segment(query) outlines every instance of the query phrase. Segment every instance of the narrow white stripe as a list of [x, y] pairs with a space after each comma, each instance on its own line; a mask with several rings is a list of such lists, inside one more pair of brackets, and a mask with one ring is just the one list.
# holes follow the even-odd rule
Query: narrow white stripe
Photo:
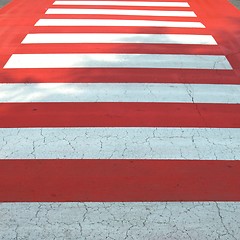
[[3, 68], [163, 68], [186, 69], [232, 69], [228, 61], [225, 56], [215, 55], [192, 55], [170, 54], [13, 54]]
[[182, 17], [196, 17], [196, 14], [192, 11], [168, 11], [148, 10], [127, 10], [107, 9], [75, 9], [65, 8], [67, 9], [61, 8], [51, 8], [47, 10], [45, 14], [85, 14], [90, 15], [94, 14], [99, 15], [122, 15], [141, 16], [163, 16]]
[[[239, 239], [239, 226], [240, 202], [38, 202], [16, 202], [12, 203], [0, 203], [1, 224], [0, 239], [4, 240], [16, 238], [16, 228], [19, 239], [35, 239], [39, 240], [46, 239], [86, 239], [90, 240], [109, 239], [121, 240], [125, 235], [129, 239], [156, 239], [177, 239], [181, 240], [192, 239], [199, 239], [209, 240], [218, 239], [220, 235], [224, 235], [223, 239]], [[104, 191], [105, 187], [104, 185], [101, 190], [94, 194], [100, 198], [104, 198], [99, 194]], [[42, 196], [48, 196], [43, 186], [43, 192], [39, 193]], [[72, 186], [71, 180], [67, 179], [66, 186]], [[136, 184], [135, 178], [131, 178], [131, 184]], [[199, 195], [199, 189], [194, 190], [194, 186], [189, 192], [197, 191]], [[224, 183], [226, 179], [222, 179], [218, 184]], [[34, 191], [34, 200], [38, 199]], [[114, 185], [114, 179], [113, 184], [116, 188], [115, 194], [119, 187]], [[53, 188], [52, 193], [59, 192]], [[80, 196], [88, 196], [89, 193], [83, 194]], [[73, 176], [73, 179], [78, 179], [78, 176]], [[213, 184], [217, 184], [217, 181], [213, 180]], [[185, 178], [187, 172], [182, 174]], [[144, 183], [139, 183], [143, 185], [143, 189], [145, 188]], [[180, 185], [179, 188], [187, 188]], [[56, 199], [61, 198], [57, 194]], [[183, 198], [179, 194], [179, 200]], [[89, 192], [95, 191], [92, 188]], [[155, 184], [165, 184], [159, 182]], [[81, 187], [79, 187], [79, 192], [81, 192]], [[145, 199], [149, 199], [148, 195]]]
[[122, 27], [120, 26], [133, 27], [167, 27], [188, 28], [205, 28], [205, 27], [202, 23], [198, 22], [189, 22], [167, 21], [162, 21], [140, 20], [118, 20], [110, 19], [112, 20], [104, 19], [41, 19], [34, 25], [37, 26], [117, 26]]
[[37, 34], [28, 34], [22, 42], [23, 44], [36, 43], [142, 43], [165, 44], [193, 44], [214, 45], [218, 44], [211, 35], [202, 35], [180, 34], [109, 34], [79, 33], [41, 33]]
[[0, 84], [0, 103], [7, 102], [160, 102], [197, 103], [209, 103], [240, 104], [240, 85], [229, 85], [207, 84], [173, 84], [151, 83], [36, 83], [26, 84], [20, 83], [12, 84]]
[[0, 128], [0, 159], [83, 159], [170, 159], [209, 160], [240, 160], [240, 128], [231, 128], [140, 128], [142, 127], [130, 128], [103, 128], [99, 127], [87, 128], [81, 127], [79, 128]]
[[189, 4], [186, 2], [146, 2], [128, 1], [56, 1], [52, 4], [55, 5], [86, 5], [91, 6], [89, 5], [103, 6], [139, 6], [165, 7], [189, 7]]

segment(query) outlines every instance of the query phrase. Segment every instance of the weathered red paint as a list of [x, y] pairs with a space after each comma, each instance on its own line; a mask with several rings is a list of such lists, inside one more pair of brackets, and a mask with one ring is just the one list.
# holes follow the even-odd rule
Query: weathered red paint
[[8, 201], [12, 202], [19, 201], [27, 202], [42, 201], [46, 202], [79, 201], [171, 201], [240, 201], [240, 161], [210, 161], [154, 160], [142, 160], [138, 161], [124, 160], [19, 160], [2, 160], [0, 171], [0, 200], [4, 202]]

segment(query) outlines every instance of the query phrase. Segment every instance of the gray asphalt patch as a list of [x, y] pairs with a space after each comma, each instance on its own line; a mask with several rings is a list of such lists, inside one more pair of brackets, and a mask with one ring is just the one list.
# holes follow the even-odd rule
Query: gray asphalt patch
[[12, 1], [8, 0], [0, 0], [0, 8], [4, 6], [10, 2]]
[[231, 3], [239, 9], [240, 9], [240, 0], [229, 0]]

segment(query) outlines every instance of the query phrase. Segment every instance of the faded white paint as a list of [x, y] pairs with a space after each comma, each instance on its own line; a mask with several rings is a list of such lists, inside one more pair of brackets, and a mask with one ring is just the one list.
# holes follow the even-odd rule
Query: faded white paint
[[33, 34], [28, 34], [22, 42], [22, 44], [47, 43], [132, 43], [155, 44], [191, 44], [212, 45], [218, 45], [214, 39], [211, 35], [175, 34], [123, 34], [117, 33], [113, 34], [107, 33], [35, 33]]
[[7, 102], [162, 102], [195, 103], [213, 103], [236, 104], [240, 104], [240, 85], [208, 84], [177, 84], [155, 83], [29, 83], [4, 83], [0, 84], [0, 103]]
[[0, 240], [7, 240], [19, 239], [36, 240], [56, 239], [73, 240], [83, 239], [92, 240], [112, 239], [116, 240], [129, 239], [163, 240], [168, 240], [172, 239], [183, 240], [211, 240], [215, 239], [224, 240], [234, 240], [239, 239], [240, 233], [240, 202], [173, 202], [105, 203], [60, 203], [56, 202], [54, 203], [0, 203], [0, 210], [1, 221], [0, 228]]
[[139, 127], [111, 127], [107, 128], [97, 127], [91, 127], [89, 128], [81, 127], [79, 128], [0, 128], [0, 159], [98, 159], [170, 159], [209, 160], [240, 160], [240, 128], [157, 128], [147, 127], [143, 128]]
[[162, 16], [167, 17], [165, 16], [174, 17], [196, 17], [196, 14], [192, 11], [172, 11], [152, 10], [128, 10], [108, 9], [87, 9], [73, 8], [75, 9], [67, 8], [49, 8], [46, 12], [45, 14], [68, 14], [95, 15], [93, 14], [100, 15], [118, 15], [139, 16], [157, 16], [161, 17]]
[[104, 26], [135, 27], [166, 27], [187, 28], [205, 28], [205, 27], [202, 23], [198, 22], [193, 22], [167, 21], [163, 21], [141, 20], [126, 20], [106, 19], [39, 19], [35, 25], [36, 26]]
[[189, 4], [186, 2], [156, 2], [130, 1], [80, 1], [74, 0], [76, 1], [56, 1], [52, 4], [55, 5], [86, 5], [91, 6], [89, 5], [96, 6], [132, 6], [159, 7], [189, 7]]
[[232, 70], [232, 68], [226, 57], [221, 55], [206, 55], [160, 54], [134, 54], [96, 53], [89, 53], [85, 54], [77, 53], [67, 53], [63, 54], [13, 54], [3, 68], [161, 68], [184, 69], [221, 69]]

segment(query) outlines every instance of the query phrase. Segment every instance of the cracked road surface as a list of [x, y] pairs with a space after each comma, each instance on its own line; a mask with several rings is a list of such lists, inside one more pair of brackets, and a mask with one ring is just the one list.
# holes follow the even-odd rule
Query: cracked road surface
[[0, 225], [0, 240], [7, 240], [96, 240], [108, 239], [157, 240], [224, 240], [240, 240], [240, 70], [239, 66], [240, 58], [240, 12], [226, 0], [124, 1], [35, 0], [33, 5], [30, 0], [15, 0], [0, 9]]
[[1, 221], [0, 228], [0, 236], [2, 240], [25, 239], [52, 239], [56, 240], [89, 239], [97, 239], [95, 240], [108, 239], [121, 240], [140, 239], [138, 240], [148, 239], [159, 240], [157, 239], [202, 240], [222, 239], [234, 240], [239, 239], [240, 231], [240, 222], [239, 218], [240, 210], [240, 203], [224, 202], [176, 202], [162, 203], [158, 202], [130, 203], [83, 203], [0, 203], [0, 210]]
[[[131, 159], [135, 160], [146, 159], [169, 159], [214, 160], [236, 160], [240, 159], [240, 142], [238, 141], [240, 134], [240, 129], [226, 128], [149, 128], [116, 128], [84, 128], [46, 128], [42, 129], [30, 128], [12, 129], [6, 128], [0, 129], [0, 134], [2, 137], [0, 152], [0, 159], [63, 159]], [[141, 151], [138, 150], [141, 144]]]

